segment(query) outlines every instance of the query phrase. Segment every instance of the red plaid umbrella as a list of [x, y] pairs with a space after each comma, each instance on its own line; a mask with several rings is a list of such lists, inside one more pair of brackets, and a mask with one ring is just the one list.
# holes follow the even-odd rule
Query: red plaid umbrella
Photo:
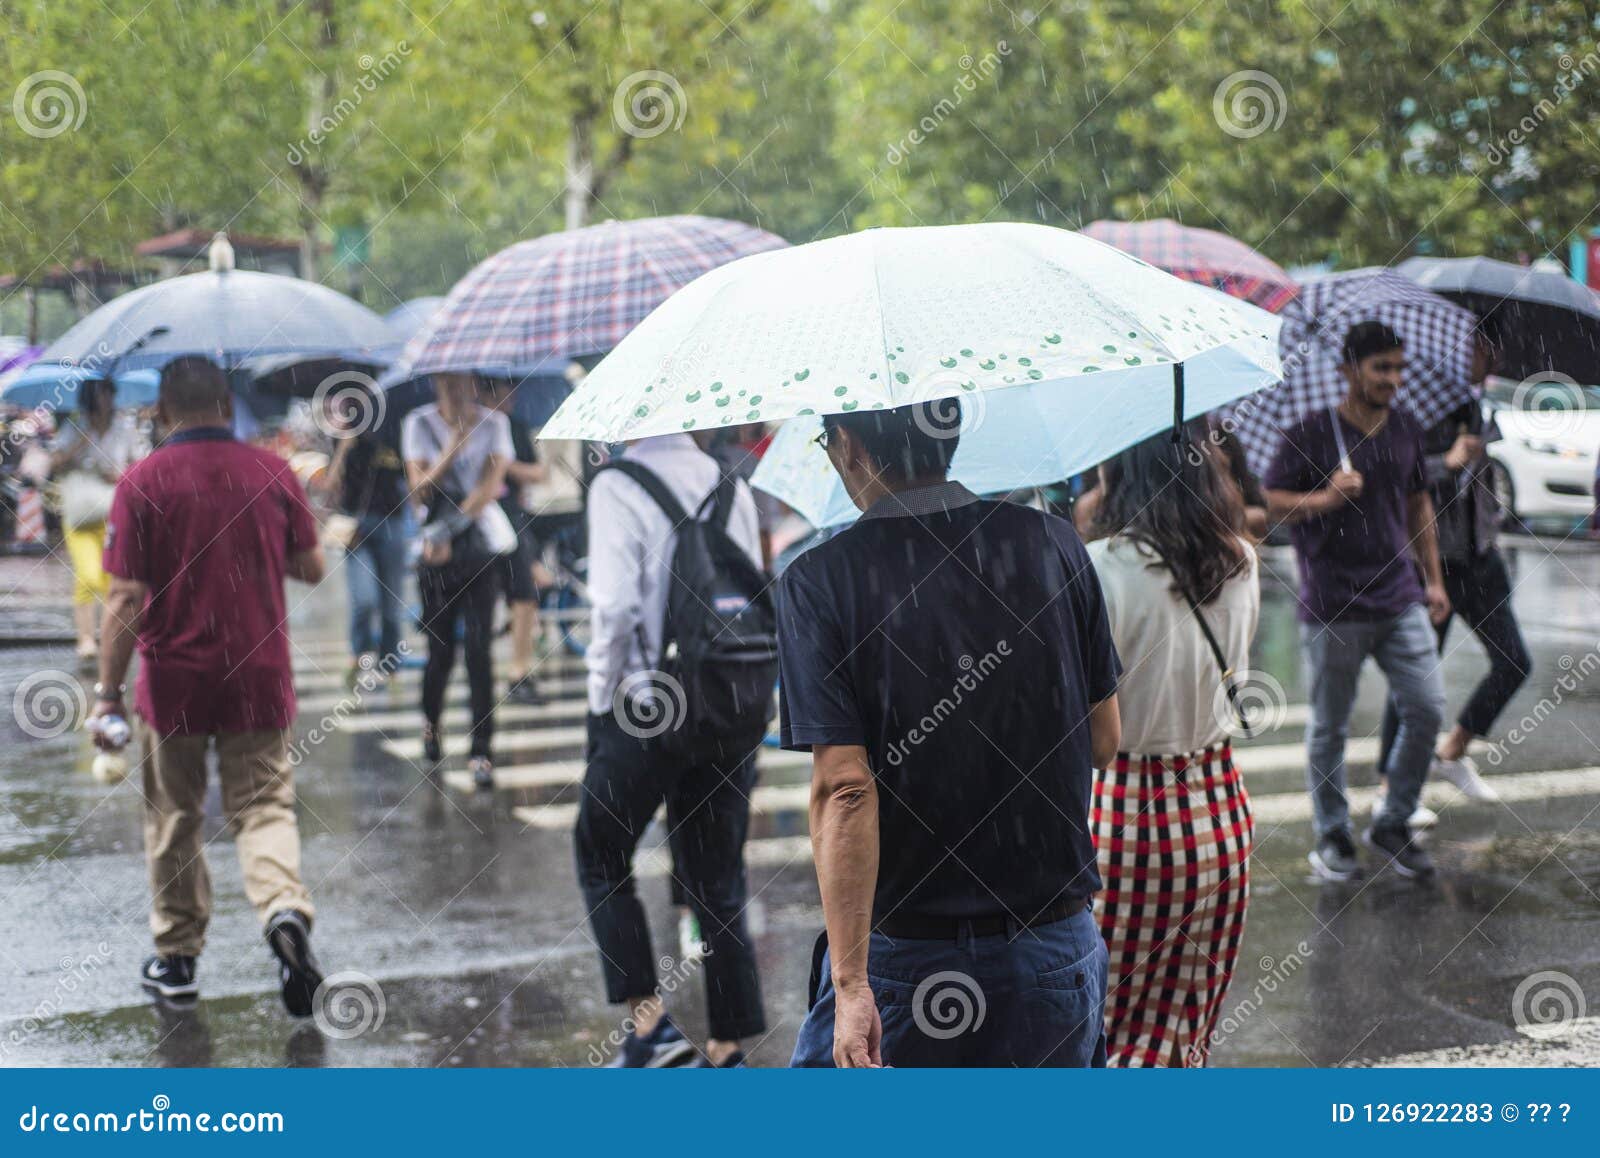
[[1137, 222], [1101, 220], [1090, 223], [1080, 232], [1185, 280], [1204, 284], [1273, 312], [1279, 312], [1299, 290], [1285, 270], [1244, 243], [1216, 231], [1183, 225], [1168, 218]]
[[483, 261], [455, 285], [444, 302], [411, 339], [385, 380], [398, 381], [436, 372], [469, 370], [512, 378], [558, 371], [573, 358], [607, 352], [672, 293], [707, 271], [738, 258], [787, 245], [783, 238], [742, 223], [698, 216], [673, 216], [604, 223], [518, 243]]
[[1405, 343], [1406, 364], [1402, 387], [1394, 402], [1427, 429], [1476, 393], [1469, 380], [1477, 319], [1473, 313], [1429, 291], [1394, 270], [1370, 268], [1339, 273], [1307, 282], [1297, 300], [1286, 310], [1279, 336], [1279, 352], [1283, 367], [1283, 381], [1233, 406], [1228, 419], [1245, 451], [1250, 469], [1259, 476], [1265, 473], [1284, 433], [1312, 412], [1336, 406], [1349, 389], [1338, 367], [1344, 333], [1359, 321], [1378, 320], [1390, 326]]

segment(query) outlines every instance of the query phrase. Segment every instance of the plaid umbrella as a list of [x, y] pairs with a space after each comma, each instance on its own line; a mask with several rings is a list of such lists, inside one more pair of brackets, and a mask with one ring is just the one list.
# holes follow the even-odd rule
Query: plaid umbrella
[[1081, 232], [1185, 280], [1205, 284], [1275, 313], [1281, 311], [1295, 296], [1299, 288], [1285, 270], [1244, 243], [1217, 231], [1187, 226], [1167, 218], [1138, 222], [1101, 220], [1090, 223]]
[[1227, 419], [1244, 447], [1250, 469], [1259, 476], [1266, 472], [1283, 433], [1314, 411], [1336, 406], [1348, 390], [1338, 367], [1343, 335], [1356, 323], [1373, 319], [1388, 324], [1400, 336], [1406, 347], [1405, 381], [1395, 400], [1427, 429], [1476, 393], [1469, 381], [1477, 316], [1389, 269], [1370, 268], [1331, 275], [1305, 284], [1297, 300], [1285, 312], [1278, 342], [1284, 381], [1234, 406]]
[[540, 372], [557, 372], [573, 358], [609, 351], [658, 305], [701, 274], [740, 257], [785, 246], [784, 239], [743, 223], [697, 216], [675, 216], [606, 223], [517, 243], [480, 263], [453, 287], [446, 300], [406, 345], [399, 362], [384, 379], [389, 384], [444, 370], [471, 371], [517, 379]]

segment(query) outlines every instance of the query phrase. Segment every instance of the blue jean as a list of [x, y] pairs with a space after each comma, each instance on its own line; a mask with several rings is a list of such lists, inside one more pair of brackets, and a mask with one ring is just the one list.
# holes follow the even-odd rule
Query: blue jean
[[[1107, 951], [1091, 910], [1056, 922], [1018, 931], [1013, 940], [1001, 935], [944, 940], [896, 939], [874, 932], [869, 947], [868, 975], [882, 1022], [881, 1052], [884, 1065], [907, 1067], [1101, 1067], [1105, 1065], [1104, 1007], [1107, 979]], [[791, 1062], [792, 1066], [833, 1066], [834, 1000], [830, 958], [824, 953], [816, 999], [802, 1025]]]
[[1397, 726], [1382, 772], [1387, 780], [1386, 806], [1375, 822], [1383, 827], [1402, 827], [1417, 805], [1444, 715], [1445, 695], [1435, 633], [1424, 606], [1414, 604], [1393, 618], [1368, 621], [1342, 621], [1332, 624], [1300, 624], [1312, 713], [1307, 728], [1308, 767], [1307, 778], [1318, 835], [1350, 829], [1344, 756], [1350, 715], [1364, 661], [1371, 656], [1386, 676]]
[[403, 594], [407, 573], [407, 551], [410, 527], [409, 517], [402, 513], [385, 518], [369, 515], [360, 519], [353, 547], [347, 552], [344, 568], [348, 590], [350, 648], [354, 656], [375, 652], [383, 657], [398, 654], [407, 607]]

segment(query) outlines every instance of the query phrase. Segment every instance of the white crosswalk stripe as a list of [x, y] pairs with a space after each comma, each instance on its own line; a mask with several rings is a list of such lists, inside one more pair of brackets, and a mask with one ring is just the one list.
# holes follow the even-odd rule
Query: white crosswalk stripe
[[[541, 686], [552, 701], [540, 707], [505, 703], [497, 707], [495, 750], [507, 762], [495, 768], [496, 789], [544, 801], [515, 805], [513, 815], [533, 831], [569, 831], [577, 818], [577, 791], [585, 771], [582, 759], [573, 756], [584, 747], [586, 704], [581, 662], [562, 655], [546, 661], [541, 670]], [[421, 717], [415, 705], [421, 682], [417, 669], [402, 669], [390, 687], [357, 695], [343, 689], [343, 669], [334, 674], [307, 670], [296, 680], [308, 692], [299, 700], [303, 722], [323, 712], [343, 712], [337, 726], [350, 733], [384, 735], [383, 750], [401, 760], [421, 761]], [[1310, 801], [1298, 777], [1283, 778], [1304, 768], [1305, 748], [1303, 741], [1263, 742], [1259, 739], [1237, 744], [1234, 757], [1250, 788], [1258, 826], [1310, 820]], [[751, 810], [755, 817], [804, 816], [809, 806], [809, 755], [762, 747], [756, 757], [765, 782], [752, 793]], [[1492, 778], [1506, 804], [1587, 795], [1600, 791], [1600, 766], [1498, 775]], [[753, 866], [779, 867], [811, 856], [808, 836], [753, 837], [747, 844], [747, 861]], [[465, 682], [457, 677], [447, 697], [445, 759], [457, 762], [469, 748]], [[1438, 810], [1501, 807], [1469, 801], [1448, 785], [1428, 784], [1423, 801]], [[1273, 737], [1291, 735], [1304, 727], [1310, 707], [1299, 702], [1282, 708], [1273, 718]], [[1352, 766], [1368, 765], [1378, 757], [1378, 737], [1366, 736], [1349, 740], [1345, 757]], [[637, 871], [648, 877], [666, 873], [670, 860], [664, 849], [641, 851]], [[442, 771], [442, 783], [463, 795], [475, 792], [470, 775], [459, 767]], [[1370, 811], [1375, 788], [1353, 786], [1349, 792], [1352, 811], [1359, 817]], [[1250, 779], [1278, 777], [1271, 790]]]

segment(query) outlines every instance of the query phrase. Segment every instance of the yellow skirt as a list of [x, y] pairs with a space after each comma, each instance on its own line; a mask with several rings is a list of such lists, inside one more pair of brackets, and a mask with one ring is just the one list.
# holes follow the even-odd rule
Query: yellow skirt
[[65, 543], [74, 573], [74, 604], [81, 605], [103, 602], [109, 593], [109, 578], [102, 566], [105, 532], [103, 524], [65, 529]]

